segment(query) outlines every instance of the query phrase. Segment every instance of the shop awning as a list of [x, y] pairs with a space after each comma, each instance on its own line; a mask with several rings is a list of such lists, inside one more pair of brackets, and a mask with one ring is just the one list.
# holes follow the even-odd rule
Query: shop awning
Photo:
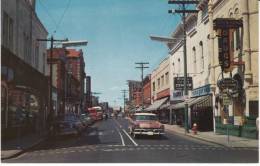
[[[206, 100], [209, 100], [207, 99], [211, 96], [208, 95], [207, 96], [203, 96], [195, 98], [192, 98], [187, 101], [188, 105], [188, 107], [190, 107], [194, 105], [195, 104], [200, 103]], [[170, 109], [180, 109], [185, 108], [185, 102], [180, 102], [182, 103], [178, 103], [174, 105], [172, 105], [171, 104]]]
[[161, 105], [159, 109], [161, 110], [162, 109], [169, 109], [170, 105], [170, 103], [168, 102], [166, 103]]
[[140, 107], [134, 111], [138, 112], [142, 111], [142, 107]]
[[168, 97], [164, 98], [163, 98], [159, 100], [157, 100], [151, 105], [147, 108], [144, 110], [149, 111], [154, 111], [158, 109], [159, 109], [160, 106], [165, 103], [168, 99]]

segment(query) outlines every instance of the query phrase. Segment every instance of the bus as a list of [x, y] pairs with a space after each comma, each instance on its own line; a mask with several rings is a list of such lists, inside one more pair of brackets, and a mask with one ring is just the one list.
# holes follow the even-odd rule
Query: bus
[[101, 107], [99, 106], [94, 107], [88, 108], [88, 112], [91, 117], [94, 121], [101, 120], [103, 119], [103, 112]]

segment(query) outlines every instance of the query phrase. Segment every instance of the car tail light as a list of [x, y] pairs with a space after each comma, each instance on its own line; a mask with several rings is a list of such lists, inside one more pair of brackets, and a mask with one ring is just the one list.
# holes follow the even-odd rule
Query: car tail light
[[135, 124], [134, 127], [135, 128], [140, 128], [140, 125], [139, 124]]
[[163, 129], [164, 129], [164, 125], [161, 125], [160, 128]]

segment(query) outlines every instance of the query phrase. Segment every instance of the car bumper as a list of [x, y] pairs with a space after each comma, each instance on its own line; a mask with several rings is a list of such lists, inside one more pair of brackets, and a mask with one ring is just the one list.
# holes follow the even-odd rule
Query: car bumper
[[164, 135], [165, 134], [164, 130], [160, 129], [150, 130], [139, 129], [136, 129], [132, 132], [135, 134], [140, 135]]

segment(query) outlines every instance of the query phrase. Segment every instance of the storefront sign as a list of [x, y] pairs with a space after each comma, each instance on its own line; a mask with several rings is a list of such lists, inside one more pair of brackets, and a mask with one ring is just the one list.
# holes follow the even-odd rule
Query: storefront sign
[[227, 106], [232, 104], [230, 97], [226, 94], [224, 93], [222, 96], [223, 105]]
[[192, 97], [202, 96], [210, 94], [210, 84], [204, 86], [194, 89], [192, 92]]
[[218, 87], [222, 89], [236, 89], [238, 86], [238, 84], [236, 80], [232, 78], [224, 78], [220, 80], [217, 82]]
[[184, 91], [175, 90], [177, 91], [173, 91], [172, 96], [172, 101], [176, 101], [183, 100], [184, 99], [183, 92]]
[[234, 125], [241, 126], [242, 124], [242, 117], [240, 116], [234, 116]]
[[[174, 89], [177, 90], [184, 90], [184, 77], [174, 77]], [[192, 77], [187, 77], [187, 88], [188, 90], [192, 90], [193, 88], [193, 86]]]

